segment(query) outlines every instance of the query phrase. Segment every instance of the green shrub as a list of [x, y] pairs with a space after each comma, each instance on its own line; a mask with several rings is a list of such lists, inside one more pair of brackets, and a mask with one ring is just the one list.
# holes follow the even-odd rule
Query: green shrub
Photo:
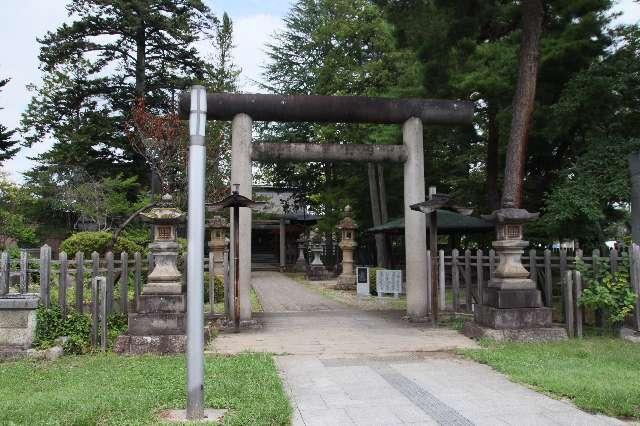
[[628, 255], [624, 255], [618, 265], [618, 269], [615, 273], [611, 273], [605, 260], [601, 259], [595, 271], [587, 265], [580, 259], [577, 260], [577, 267], [582, 274], [587, 287], [583, 289], [579, 302], [583, 306], [596, 309], [603, 309], [607, 316], [607, 320], [610, 326], [616, 326], [622, 324], [626, 316], [632, 312], [635, 306], [636, 296], [630, 284]]
[[[221, 277], [216, 276], [214, 280], [214, 301], [217, 303], [223, 301], [224, 297], [224, 283]], [[209, 298], [209, 273], [205, 271], [204, 280], [204, 300], [208, 302]]]
[[109, 348], [112, 348], [116, 338], [122, 334], [126, 333], [128, 326], [128, 318], [126, 314], [120, 313], [112, 313], [107, 317], [108, 340], [107, 340]]
[[380, 270], [385, 268], [371, 267], [369, 269], [369, 273], [370, 293], [372, 295], [377, 295], [376, 284], [377, 286], [377, 276], [376, 271]]
[[[62, 242], [60, 249], [68, 254], [74, 254], [79, 251], [83, 252], [86, 257], [90, 257], [92, 252], [97, 252], [102, 255], [106, 253], [112, 240], [112, 233], [104, 231], [98, 231], [94, 232], [81, 232], [73, 234]], [[125, 237], [122, 236], [118, 238], [113, 246], [112, 251], [115, 253], [127, 252], [128, 253], [143, 252], [143, 247]]]
[[[82, 354], [88, 352], [90, 345], [91, 321], [89, 314], [81, 314], [73, 310], [68, 311], [66, 318], [63, 318], [61, 310], [58, 305], [52, 305], [49, 309], [42, 305], [38, 307], [36, 312], [37, 320], [34, 343], [34, 347], [41, 349], [45, 349], [53, 346], [55, 339], [62, 336], [69, 337], [63, 347], [64, 354]], [[127, 315], [120, 313], [111, 313], [107, 319], [107, 325], [108, 333], [107, 340], [109, 348], [113, 347], [116, 338], [127, 331]]]
[[53, 346], [55, 339], [62, 336], [68, 337], [69, 339], [63, 348], [66, 353], [81, 354], [86, 352], [89, 346], [89, 342], [91, 325], [89, 316], [72, 310], [67, 313], [66, 317], [63, 317], [60, 307], [57, 305], [52, 305], [49, 309], [40, 304], [36, 311], [37, 322], [35, 331], [34, 346], [40, 349], [45, 349]]

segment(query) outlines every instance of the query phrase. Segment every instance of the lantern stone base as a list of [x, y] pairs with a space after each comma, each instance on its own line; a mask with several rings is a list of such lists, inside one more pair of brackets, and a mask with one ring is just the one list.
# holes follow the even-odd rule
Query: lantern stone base
[[552, 309], [544, 307], [520, 308], [497, 308], [490, 306], [476, 304], [474, 307], [474, 319], [476, 323], [482, 326], [497, 329], [516, 329], [539, 328], [550, 327], [552, 322]]
[[336, 289], [345, 290], [355, 290], [356, 288], [356, 279], [355, 275], [342, 274], [337, 278], [337, 282], [335, 287]]
[[513, 290], [509, 289], [501, 289], [489, 287], [483, 291], [483, 305], [501, 309], [522, 308], [538, 308], [543, 307], [541, 292], [535, 288], [525, 289], [517, 289]]
[[315, 265], [311, 264], [307, 271], [307, 276], [310, 281], [318, 281], [330, 279], [333, 275], [322, 265]]
[[161, 354], [170, 354], [181, 353], [185, 351], [186, 333], [186, 296], [182, 294], [141, 294], [138, 299], [137, 312], [128, 314], [128, 330], [126, 334], [118, 337], [114, 349], [117, 354], [141, 354], [146, 353]]
[[499, 329], [485, 327], [473, 322], [465, 322], [463, 329], [463, 334], [468, 337], [477, 339], [482, 338], [487, 338], [498, 341], [533, 342], [555, 341], [566, 340], [568, 337], [566, 331], [563, 327], [552, 327], [527, 328], [513, 329], [515, 328]]
[[0, 297], [0, 359], [7, 359], [18, 358], [26, 354], [31, 347], [35, 335], [36, 321], [36, 311], [39, 301], [39, 295], [28, 293], [26, 294], [6, 294]]
[[117, 338], [114, 348], [114, 351], [119, 354], [141, 355], [142, 354], [154, 354], [161, 355], [185, 353], [186, 335], [150, 335], [146, 336], [126, 335], [122, 335]]

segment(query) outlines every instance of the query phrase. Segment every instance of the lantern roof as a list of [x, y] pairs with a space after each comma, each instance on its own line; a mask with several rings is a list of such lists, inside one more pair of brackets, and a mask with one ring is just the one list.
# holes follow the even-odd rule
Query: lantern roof
[[357, 228], [357, 223], [353, 220], [352, 215], [352, 208], [348, 205], [347, 205], [344, 210], [344, 217], [339, 223], [337, 227], [337, 229], [343, 230], [341, 229], [343, 229], [347, 230], [352, 229], [352, 230]]
[[149, 223], [160, 225], [168, 225], [181, 223], [185, 221], [186, 217], [186, 213], [181, 210], [173, 204], [173, 200], [171, 194], [164, 194], [160, 202], [153, 207], [141, 213], [142, 220]]
[[224, 208], [239, 207], [256, 208], [264, 203], [254, 201], [246, 197], [239, 194], [238, 191], [233, 191], [231, 194], [222, 200], [211, 204], [207, 206], [208, 211], [218, 211]]
[[500, 224], [521, 224], [535, 220], [539, 217], [539, 213], [529, 213], [526, 209], [516, 208], [514, 204], [511, 200], [508, 199], [503, 201], [503, 208], [495, 211], [488, 215], [482, 215], [483, 219]]

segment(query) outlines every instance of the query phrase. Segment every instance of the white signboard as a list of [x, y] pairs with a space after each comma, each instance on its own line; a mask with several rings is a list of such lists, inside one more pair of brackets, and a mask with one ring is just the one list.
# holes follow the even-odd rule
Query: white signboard
[[381, 269], [376, 271], [376, 290], [379, 296], [386, 294], [392, 294], [396, 297], [400, 294], [404, 294], [404, 289], [402, 285], [402, 270], [385, 270]]
[[357, 296], [370, 296], [369, 270], [369, 268], [365, 267], [356, 267], [357, 289]]

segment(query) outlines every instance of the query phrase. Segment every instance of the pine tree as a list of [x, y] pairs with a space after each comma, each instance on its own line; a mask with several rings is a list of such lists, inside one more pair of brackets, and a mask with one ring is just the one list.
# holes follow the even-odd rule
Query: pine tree
[[[6, 161], [11, 158], [18, 152], [18, 148], [14, 146], [18, 143], [12, 139], [16, 131], [8, 129], [5, 125], [0, 124], [0, 162]], [[11, 79], [0, 79], [0, 91], [10, 80]]]
[[166, 114], [174, 109], [176, 91], [184, 88], [195, 80], [201, 80], [205, 72], [204, 61], [198, 56], [194, 43], [208, 33], [215, 19], [201, 0], [116, 0], [108, 2], [97, 0], [75, 0], [66, 7], [74, 22], [62, 25], [39, 40], [41, 68], [45, 73], [44, 84], [37, 89], [21, 123], [30, 144], [51, 136], [56, 140], [52, 151], [39, 158], [45, 166], [65, 168], [68, 161], [74, 161], [104, 175], [112, 174], [116, 169], [129, 175], [137, 174], [146, 182], [149, 170], [143, 165], [143, 160], [131, 150], [126, 137], [126, 124], [129, 113], [137, 98], [143, 98], [147, 107], [155, 114]]

